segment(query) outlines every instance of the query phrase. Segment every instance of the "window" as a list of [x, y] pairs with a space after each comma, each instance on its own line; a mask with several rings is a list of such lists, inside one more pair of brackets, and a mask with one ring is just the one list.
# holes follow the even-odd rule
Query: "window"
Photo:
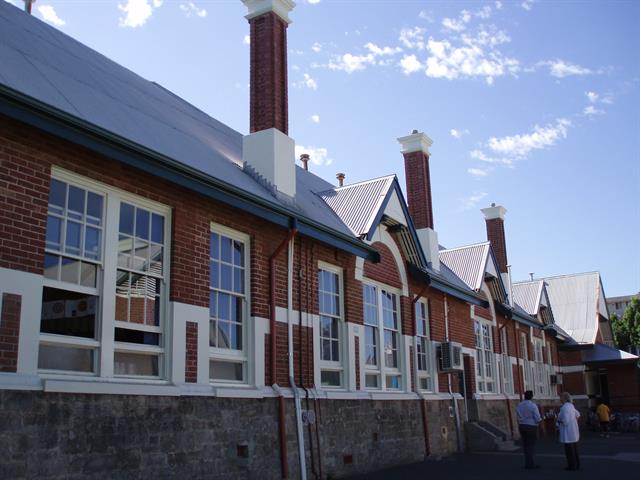
[[[157, 378], [163, 376], [164, 367], [162, 361], [164, 351], [163, 322], [166, 285], [166, 235], [168, 209], [63, 172], [56, 172], [50, 183], [44, 269], [44, 281], [38, 367], [44, 373], [76, 373], [96, 375]], [[114, 220], [107, 225], [106, 217]]]
[[522, 332], [520, 335], [520, 351], [522, 356], [523, 362], [524, 376], [525, 390], [534, 390], [533, 381], [533, 376], [532, 367], [529, 362], [528, 341], [526, 333]]
[[431, 346], [429, 326], [428, 305], [425, 301], [417, 301], [415, 305], [416, 331], [417, 381], [419, 390], [434, 391], [433, 378], [433, 350]]
[[363, 284], [363, 293], [365, 336], [365, 387], [372, 389], [399, 390], [402, 385], [400, 365], [400, 337], [398, 303], [397, 295], [386, 290], [367, 284]]
[[248, 381], [247, 327], [248, 305], [247, 299], [248, 281], [247, 267], [248, 261], [248, 236], [219, 227], [212, 227], [210, 238], [210, 331], [209, 337], [210, 353], [210, 362], [209, 375], [211, 380], [215, 382], [244, 383]]
[[475, 320], [475, 334], [476, 356], [476, 372], [478, 391], [482, 393], [491, 393], [496, 391], [495, 386], [495, 375], [492, 330], [490, 322], [482, 320]]
[[339, 269], [328, 266], [319, 267], [318, 275], [320, 326], [319, 336], [320, 340], [320, 361], [321, 383], [322, 387], [340, 387], [344, 385], [344, 370], [342, 362], [343, 326], [342, 316], [341, 281], [341, 274]]
[[513, 385], [513, 372], [511, 363], [510, 358], [508, 354], [508, 344], [507, 331], [505, 327], [500, 330], [501, 355], [503, 374], [503, 379], [504, 393], [510, 394], [514, 392]]
[[534, 353], [534, 360], [535, 364], [534, 366], [536, 390], [536, 394], [541, 395], [547, 394], [548, 386], [548, 377], [546, 368], [544, 362], [542, 340], [535, 338], [533, 339]]

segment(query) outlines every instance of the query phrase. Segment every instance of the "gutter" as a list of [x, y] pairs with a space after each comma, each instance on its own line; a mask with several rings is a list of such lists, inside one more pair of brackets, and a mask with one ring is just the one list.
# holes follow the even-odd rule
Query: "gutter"
[[0, 84], [0, 113], [19, 121], [151, 174], [165, 179], [213, 199], [246, 211], [278, 225], [288, 228], [290, 219], [294, 218], [300, 223], [298, 232], [355, 255], [377, 262], [379, 261], [379, 254], [374, 248], [355, 238], [327, 227], [290, 208], [266, 201], [245, 191], [168, 157], [53, 107], [4, 85]]

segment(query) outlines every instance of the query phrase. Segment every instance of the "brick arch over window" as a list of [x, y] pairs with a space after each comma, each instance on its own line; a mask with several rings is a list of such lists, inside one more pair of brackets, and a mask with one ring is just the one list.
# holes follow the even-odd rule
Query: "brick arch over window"
[[380, 263], [373, 263], [369, 261], [364, 261], [364, 276], [372, 280], [378, 281], [393, 287], [400, 289], [403, 287], [401, 277], [394, 256], [389, 248], [383, 242], [374, 242], [372, 246], [380, 253]]

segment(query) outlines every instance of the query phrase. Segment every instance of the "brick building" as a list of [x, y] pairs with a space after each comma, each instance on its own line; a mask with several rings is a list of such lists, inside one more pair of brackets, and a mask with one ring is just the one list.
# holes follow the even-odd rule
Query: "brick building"
[[[252, 37], [250, 135], [243, 136], [157, 85], [142, 78], [4, 2], [0, 6], [0, 350], [1, 476], [176, 476], [230, 478], [295, 478], [339, 476], [446, 454], [465, 448], [465, 431], [474, 423], [489, 422], [514, 436], [513, 407], [529, 384], [552, 399], [554, 392], [549, 379], [558, 372], [558, 343], [571, 339], [553, 320], [549, 302], [540, 298], [534, 312], [522, 308], [512, 298], [501, 206], [485, 209], [489, 243], [441, 251], [434, 226], [429, 167], [430, 138], [418, 131], [399, 139], [407, 173], [408, 205], [395, 175], [336, 188], [295, 163], [293, 138], [288, 137], [286, 33], [293, 1], [245, 0]], [[582, 365], [583, 358], [576, 354], [569, 364]]]

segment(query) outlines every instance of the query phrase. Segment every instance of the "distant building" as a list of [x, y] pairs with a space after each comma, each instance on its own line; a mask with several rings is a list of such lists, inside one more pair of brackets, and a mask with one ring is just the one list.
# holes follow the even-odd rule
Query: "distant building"
[[607, 305], [608, 311], [610, 315], [615, 314], [620, 318], [622, 317], [627, 307], [631, 302], [633, 298], [640, 298], [640, 291], [638, 294], [632, 295], [613, 297], [607, 299]]

